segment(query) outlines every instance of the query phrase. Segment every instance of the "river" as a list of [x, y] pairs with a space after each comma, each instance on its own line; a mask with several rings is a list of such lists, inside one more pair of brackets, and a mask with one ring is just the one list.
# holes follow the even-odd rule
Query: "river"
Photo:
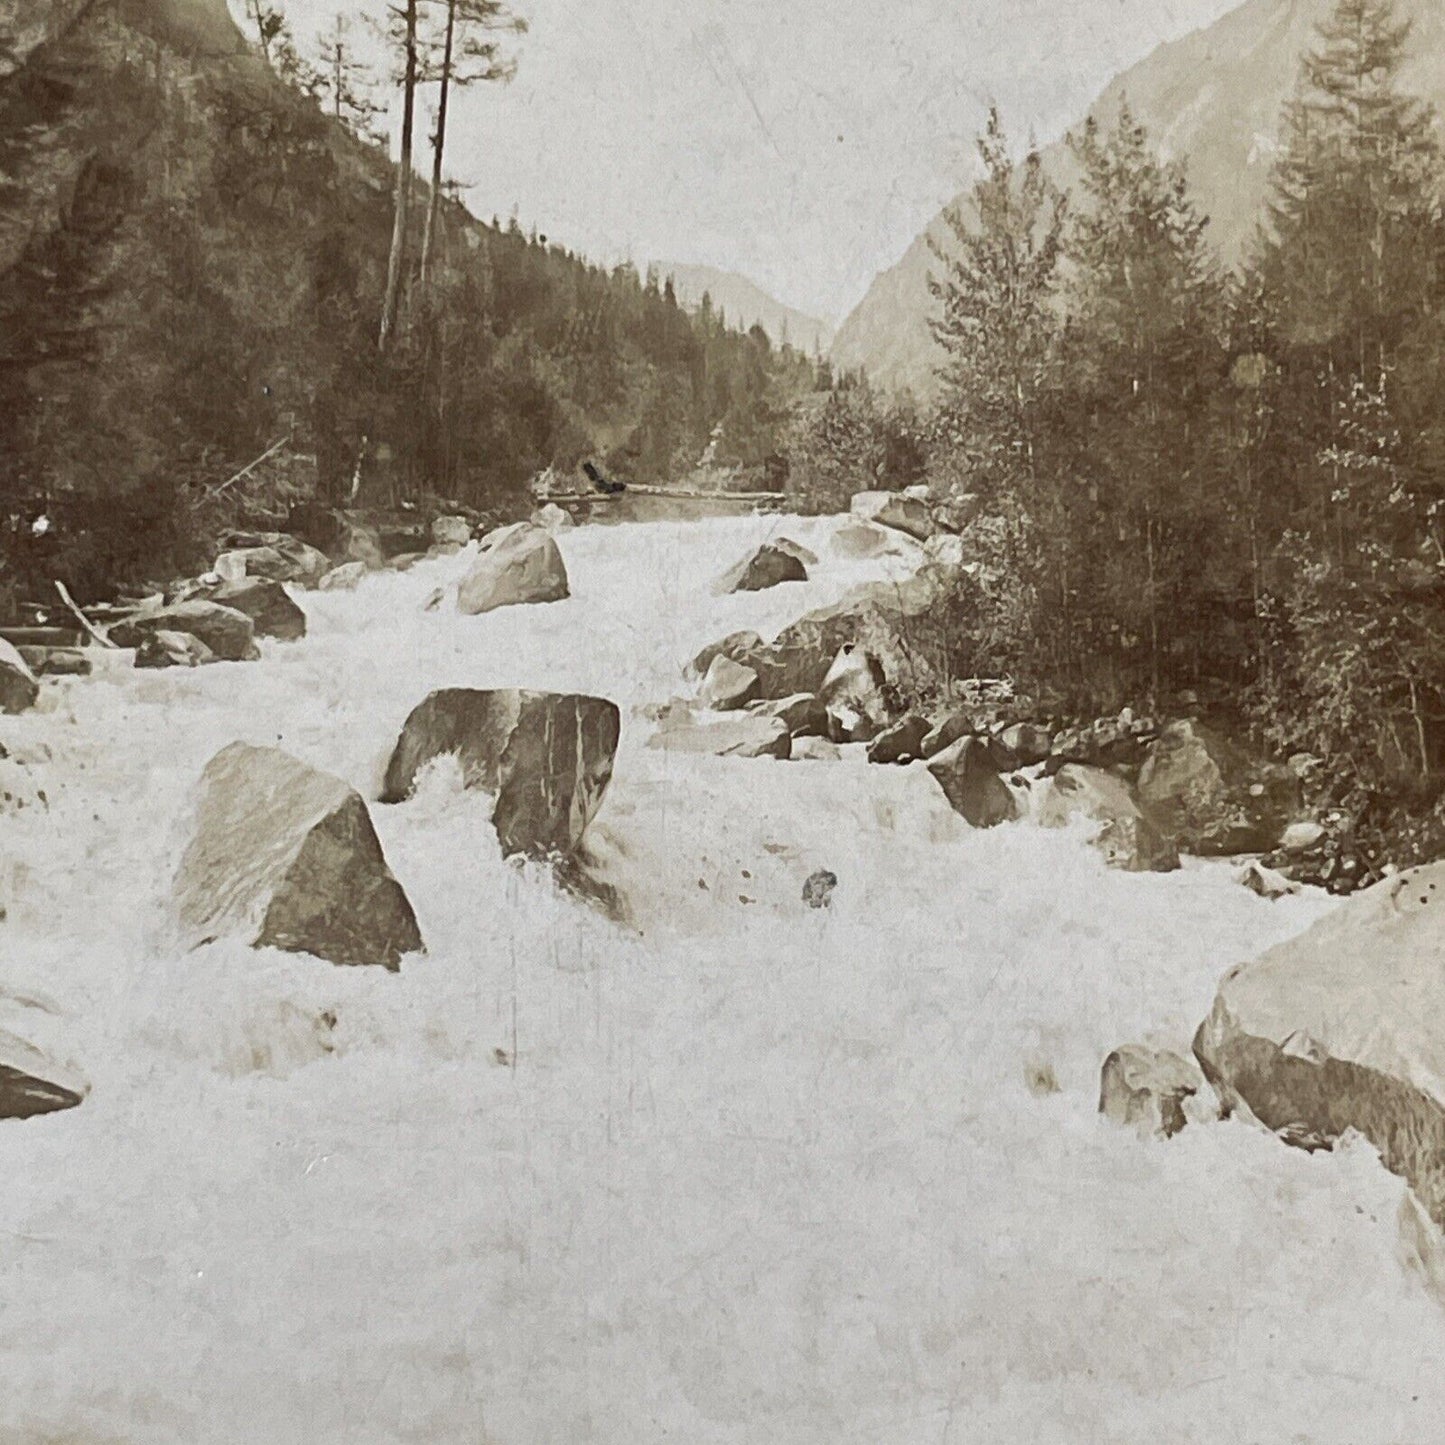
[[[573, 597], [470, 619], [422, 605], [466, 569], [465, 555], [371, 576], [355, 593], [301, 593], [309, 638], [265, 645], [260, 663], [145, 674], [111, 654], [92, 679], [54, 684], [41, 711], [5, 720], [0, 1020], [74, 1056], [94, 1086], [82, 1108], [0, 1129], [0, 1439], [9, 1442], [501, 1445], [920, 1445], [924, 1442], [1392, 1442], [1436, 1439], [1445, 1410], [1445, 1334], [1439, 1309], [1400, 1260], [1399, 1183], [1360, 1145], [1310, 1156], [1238, 1123], [1192, 1126], [1170, 1143], [1146, 1143], [1097, 1119], [1098, 1066], [1124, 1041], [1184, 1048], [1226, 967], [1303, 928], [1331, 904], [1317, 895], [1266, 903], [1212, 864], [1161, 877], [1109, 873], [1082, 836], [1018, 824], [975, 834], [952, 813], [923, 767], [683, 757], [647, 749], [644, 707], [688, 690], [683, 666], [702, 644], [744, 626], [770, 633], [861, 580], [906, 572], [910, 557], [842, 561], [828, 519], [747, 517], [580, 527], [561, 536]], [[395, 975], [221, 944], [179, 957], [168, 941], [165, 902], [200, 767], [234, 738], [280, 746], [376, 795], [386, 755], [409, 708], [437, 685], [515, 685], [601, 692], [624, 707], [624, 741], [593, 845], [633, 912], [625, 928], [499, 857], [485, 802], [439, 768], [409, 804], [372, 811], [390, 862], [412, 898], [429, 948]], [[711, 580], [763, 537], [781, 531], [821, 554], [812, 582], [718, 598]], [[840, 877], [831, 910], [802, 907], [802, 881], [819, 866]]]

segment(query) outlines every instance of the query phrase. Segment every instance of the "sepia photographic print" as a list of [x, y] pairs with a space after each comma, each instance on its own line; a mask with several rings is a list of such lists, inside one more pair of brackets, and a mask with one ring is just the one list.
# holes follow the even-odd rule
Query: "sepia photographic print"
[[1442, 1445], [1445, 1433], [1445, 0], [0, 0], [0, 1445]]

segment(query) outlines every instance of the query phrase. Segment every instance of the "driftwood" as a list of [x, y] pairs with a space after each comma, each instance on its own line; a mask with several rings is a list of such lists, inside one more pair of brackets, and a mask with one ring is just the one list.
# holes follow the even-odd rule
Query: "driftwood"
[[275, 442], [260, 455], [246, 466], [223, 482], [212, 488], [207, 489], [207, 496], [216, 496], [247, 476], [289, 442], [293, 434], [289, 433]]
[[53, 583], [62, 601], [75, 617], [86, 633], [103, 646], [110, 648], [119, 648], [108, 635], [94, 624], [82, 611], [76, 603], [63, 582], [57, 580]]

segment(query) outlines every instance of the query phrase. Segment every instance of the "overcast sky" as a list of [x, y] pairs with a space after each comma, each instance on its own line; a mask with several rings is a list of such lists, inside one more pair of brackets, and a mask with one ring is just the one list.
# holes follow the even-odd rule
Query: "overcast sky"
[[[1162, 42], [1211, 22], [1240, 0], [517, 0], [532, 29], [518, 42], [519, 72], [513, 84], [475, 89], [459, 102], [448, 165], [480, 215], [511, 215], [600, 260], [701, 262], [741, 272], [787, 303], [828, 320], [842, 320], [879, 270], [891, 265], [925, 224], [970, 179], [972, 140], [989, 97], [998, 98], [1011, 129], [1050, 140], [1078, 118], [1111, 77]], [[378, 0], [286, 0], [303, 41], [340, 8], [358, 15]]]

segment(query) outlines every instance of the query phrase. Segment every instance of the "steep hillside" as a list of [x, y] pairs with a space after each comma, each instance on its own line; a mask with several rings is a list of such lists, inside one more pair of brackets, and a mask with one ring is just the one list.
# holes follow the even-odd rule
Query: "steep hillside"
[[714, 306], [724, 311], [729, 322], [745, 329], [760, 324], [775, 344], [786, 342], [806, 354], [827, 353], [833, 343], [834, 329], [831, 324], [788, 307], [745, 277], [708, 266], [660, 262], [655, 265], [656, 272], [673, 279], [678, 299], [689, 310], [697, 309], [706, 293]]
[[[1227, 259], [1237, 259], [1253, 232], [1267, 188], [1280, 112], [1296, 81], [1299, 57], [1311, 44], [1316, 22], [1328, 13], [1334, 0], [1249, 0], [1210, 27], [1161, 48], [1108, 87], [1091, 112], [1107, 121], [1125, 97], [1169, 157], [1186, 160], [1192, 187], [1202, 210], [1211, 217], [1211, 239]], [[840, 329], [831, 355], [840, 368], [863, 367], [882, 384], [928, 392], [937, 355], [927, 324], [932, 306], [927, 280], [935, 264], [925, 237], [945, 234], [941, 215], [892, 269], [882, 273]], [[1401, 12], [1413, 18], [1412, 60], [1401, 80], [1406, 86], [1445, 106], [1445, 5], [1439, 0], [1401, 0]], [[1071, 180], [1071, 160], [1061, 140], [1044, 152], [1051, 171], [1063, 185]]]
[[525, 504], [524, 482], [545, 465], [570, 466], [589, 454], [636, 480], [659, 480], [692, 466], [720, 425], [721, 459], [758, 469], [775, 453], [792, 396], [813, 386], [812, 364], [684, 310], [628, 267], [607, 270], [510, 226], [485, 226], [456, 204], [445, 206], [430, 286], [410, 285], [389, 354], [379, 355], [376, 328], [391, 231], [392, 165], [383, 152], [357, 138], [275, 74], [237, 31], [222, 0], [0, 0], [0, 289], [0, 609], [59, 575], [88, 592], [196, 565], [217, 529], [280, 519], [292, 501], [338, 501], [359, 477], [363, 504], [428, 494], [499, 512]]

